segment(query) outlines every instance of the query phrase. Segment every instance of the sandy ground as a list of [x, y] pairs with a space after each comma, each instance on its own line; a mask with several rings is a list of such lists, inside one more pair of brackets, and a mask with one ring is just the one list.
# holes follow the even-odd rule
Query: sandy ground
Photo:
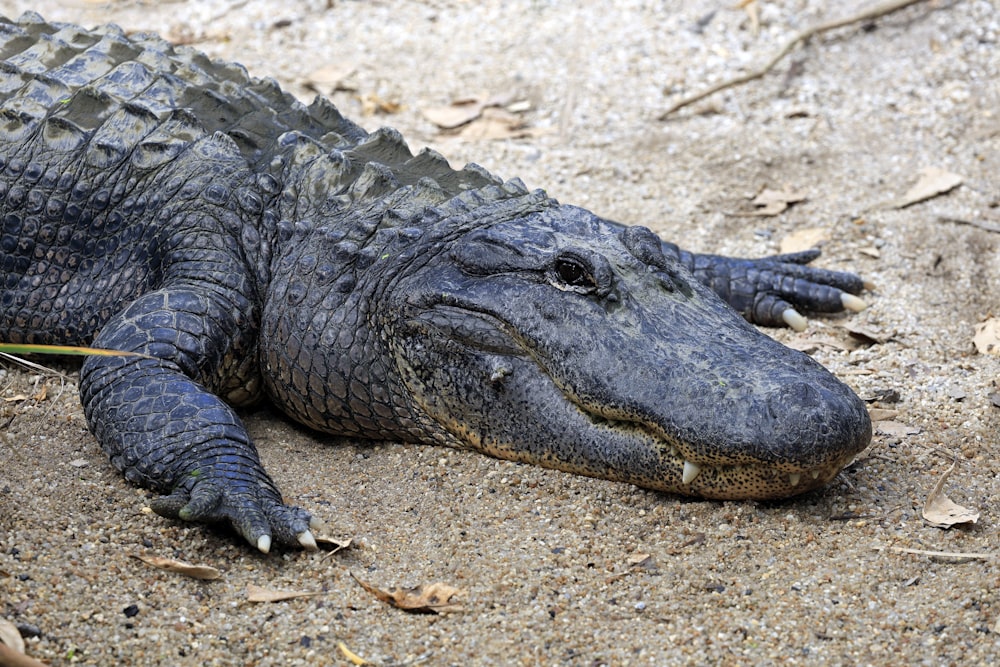
[[[799, 29], [873, 5], [796, 0], [762, 3], [759, 34], [733, 2], [620, 3], [533, 1], [276, 2], [33, 2], [0, 1], [8, 17], [35, 8], [52, 19], [155, 31], [275, 78], [306, 99], [308, 77], [340, 80], [334, 102], [369, 129], [388, 124], [402, 130], [414, 148], [431, 144], [458, 163], [470, 160], [623, 222], [646, 224], [690, 249], [746, 255], [770, 254], [792, 232], [818, 228], [826, 234], [822, 266], [853, 270], [876, 282], [868, 310], [856, 316], [815, 318], [805, 333], [776, 332], [778, 339], [807, 349], [882, 411], [872, 450], [820, 492], [780, 503], [699, 502], [448, 450], [386, 444], [334, 443], [299, 429], [265, 407], [246, 416], [263, 458], [290, 500], [312, 509], [353, 546], [335, 555], [285, 551], [262, 557], [226, 531], [169, 522], [145, 511], [148, 495], [120, 480], [86, 430], [74, 386], [9, 367], [0, 375], [0, 616], [22, 626], [30, 654], [51, 664], [220, 665], [348, 664], [337, 643], [378, 664], [474, 665], [779, 664], [986, 664], [1000, 655], [1000, 445], [996, 440], [998, 358], [975, 352], [973, 328], [999, 309], [998, 234], [954, 219], [1000, 226], [1000, 17], [990, 1], [928, 2], [875, 22], [812, 39], [763, 79], [713, 97], [662, 123], [656, 117], [676, 98], [763, 62]], [[529, 136], [486, 138], [442, 134], [422, 113], [455, 99], [509, 96]], [[381, 586], [408, 586], [443, 581], [463, 589], [464, 612], [438, 616], [405, 614], [371, 598], [347, 573]], [[982, 512], [978, 524], [941, 530], [920, 519], [925, 498], [954, 457], [959, 465], [945, 489], [955, 502]], [[951, 192], [901, 210], [887, 208], [928, 166], [944, 169], [964, 178]], [[218, 566], [224, 577], [208, 583], [157, 571], [131, 557], [144, 552]], [[776, 217], [748, 217], [749, 199], [765, 187], [800, 190], [807, 198]], [[273, 603], [246, 602], [246, 586], [326, 592], [318, 597]], [[979, 554], [984, 558], [935, 557], [881, 550], [879, 546]], [[868, 329], [879, 342], [853, 347], [845, 325]], [[12, 400], [45, 386], [46, 400]]]

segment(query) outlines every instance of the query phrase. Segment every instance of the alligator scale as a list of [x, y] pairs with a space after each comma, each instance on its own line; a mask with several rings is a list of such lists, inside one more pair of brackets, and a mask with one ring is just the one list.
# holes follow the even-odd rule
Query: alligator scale
[[817, 363], [761, 334], [745, 320], [767, 325], [804, 323], [794, 308], [824, 312], [863, 308], [857, 276], [805, 266], [817, 253], [752, 260], [686, 253], [642, 227], [626, 227], [470, 165], [457, 171], [433, 150], [413, 154], [394, 130], [365, 132], [321, 97], [308, 106], [241, 68], [148, 35], [127, 36], [114, 25], [89, 30], [27, 14], [16, 22], [0, 21], [0, 341], [87, 345], [144, 355], [88, 358], [81, 369], [80, 392], [89, 426], [114, 465], [132, 482], [165, 493], [151, 504], [162, 515], [189, 520], [228, 521], [251, 543], [266, 552], [274, 541], [314, 547], [308, 512], [283, 503], [234, 409], [266, 396], [296, 421], [323, 432], [357, 438], [441, 444], [655, 489], [710, 498], [766, 498], [792, 495], [825, 484], [870, 441], [871, 424], [859, 397]]

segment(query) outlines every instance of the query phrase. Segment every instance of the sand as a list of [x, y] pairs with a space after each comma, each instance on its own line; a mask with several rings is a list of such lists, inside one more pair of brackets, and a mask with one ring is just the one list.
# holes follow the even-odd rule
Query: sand
[[[370, 130], [384, 124], [401, 129], [413, 148], [431, 144], [458, 165], [468, 160], [624, 223], [645, 224], [691, 250], [753, 256], [775, 253], [791, 234], [817, 228], [825, 238], [820, 266], [858, 272], [877, 285], [860, 315], [814, 317], [805, 333], [771, 332], [779, 340], [808, 350], [880, 411], [873, 447], [822, 491], [775, 503], [696, 501], [439, 448], [340, 442], [299, 429], [265, 406], [245, 416], [267, 466], [289, 499], [312, 510], [352, 546], [336, 554], [283, 550], [261, 556], [227, 531], [171, 522], [148, 513], [149, 494], [121, 480], [86, 429], [70, 365], [66, 381], [8, 365], [0, 373], [0, 615], [26, 632], [29, 654], [52, 665], [349, 665], [337, 642], [371, 662], [384, 665], [987, 664], [1000, 655], [1000, 455], [995, 398], [999, 361], [973, 347], [974, 327], [998, 311], [1000, 216], [1000, 18], [991, 1], [926, 2], [879, 20], [814, 38], [762, 79], [709, 98], [664, 122], [658, 116], [675, 99], [764, 62], [800, 29], [874, 3], [761, 2], [759, 33], [731, 2], [504, 2], [74, 2], [0, 1], [0, 12], [13, 17], [32, 7], [52, 19], [92, 25], [113, 20], [129, 31], [152, 30], [276, 79], [305, 100], [310, 77], [347, 113]], [[461, 613], [409, 615], [372, 598], [348, 574], [381, 587], [445, 583], [460, 588]], [[423, 113], [459, 99], [512, 101], [520, 128], [479, 122], [476, 136], [442, 133]], [[925, 499], [954, 459], [958, 466], [944, 489], [953, 501], [981, 513], [978, 523], [941, 530], [920, 518]], [[962, 176], [961, 186], [901, 210], [890, 207], [929, 166]], [[206, 583], [154, 569], [132, 557], [146, 553], [216, 566], [222, 578]], [[752, 198], [765, 188], [798, 190], [806, 198], [776, 216], [749, 216]], [[324, 594], [268, 604], [247, 601], [250, 585]], [[901, 549], [979, 554], [979, 558], [900, 553]], [[858, 344], [845, 327], [867, 330], [876, 340]]]

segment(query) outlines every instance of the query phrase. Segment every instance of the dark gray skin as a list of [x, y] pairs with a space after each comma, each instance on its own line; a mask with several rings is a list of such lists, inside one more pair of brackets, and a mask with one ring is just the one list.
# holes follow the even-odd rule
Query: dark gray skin
[[89, 357], [81, 371], [81, 397], [90, 427], [115, 466], [131, 481], [167, 494], [151, 502], [158, 514], [188, 520], [230, 522], [250, 543], [267, 552], [273, 541], [315, 547], [307, 511], [284, 504], [234, 409], [266, 396], [294, 419], [321, 431], [351, 437], [441, 444], [666, 491], [710, 498], [774, 498], [822, 486], [870, 442], [871, 423], [858, 396], [810, 358], [777, 344], [746, 322], [801, 325], [793, 307], [828, 312], [861, 306], [857, 276], [803, 266], [815, 253], [753, 261], [685, 253], [641, 227], [622, 226], [471, 166], [456, 171], [430, 150], [413, 156], [395, 131], [364, 132], [322, 99], [305, 108], [270, 82], [250, 79], [242, 69], [144, 35], [127, 38], [117, 29], [51, 25], [28, 13], [15, 24], [0, 20], [0, 337], [11, 342], [76, 344], [143, 353], [143, 357]]

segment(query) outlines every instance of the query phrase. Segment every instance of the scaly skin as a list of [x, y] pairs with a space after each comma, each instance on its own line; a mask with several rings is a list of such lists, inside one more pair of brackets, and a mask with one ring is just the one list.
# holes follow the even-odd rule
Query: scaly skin
[[627, 227], [528, 190], [517, 180], [503, 182], [475, 165], [456, 171], [430, 150], [414, 156], [391, 129], [368, 134], [321, 99], [304, 107], [271, 82], [248, 78], [243, 69], [149, 36], [126, 37], [117, 29], [53, 25], [32, 14], [0, 23], [0, 340], [85, 345], [144, 353], [145, 357], [90, 357], [81, 368], [81, 396], [90, 427], [115, 466], [131, 481], [167, 494], [152, 503], [157, 513], [186, 520], [227, 521], [264, 552], [274, 541], [313, 547], [309, 513], [284, 503], [233, 408], [267, 396], [300, 423], [337, 435], [441, 444], [677, 493], [713, 498], [780, 498], [824, 485], [870, 441], [871, 425], [861, 400], [818, 364], [762, 335], [719, 298], [719, 294], [752, 323], [802, 326], [796, 307], [823, 312], [862, 307], [856, 276], [803, 266], [814, 254], [755, 260], [689, 254], [640, 227]]

